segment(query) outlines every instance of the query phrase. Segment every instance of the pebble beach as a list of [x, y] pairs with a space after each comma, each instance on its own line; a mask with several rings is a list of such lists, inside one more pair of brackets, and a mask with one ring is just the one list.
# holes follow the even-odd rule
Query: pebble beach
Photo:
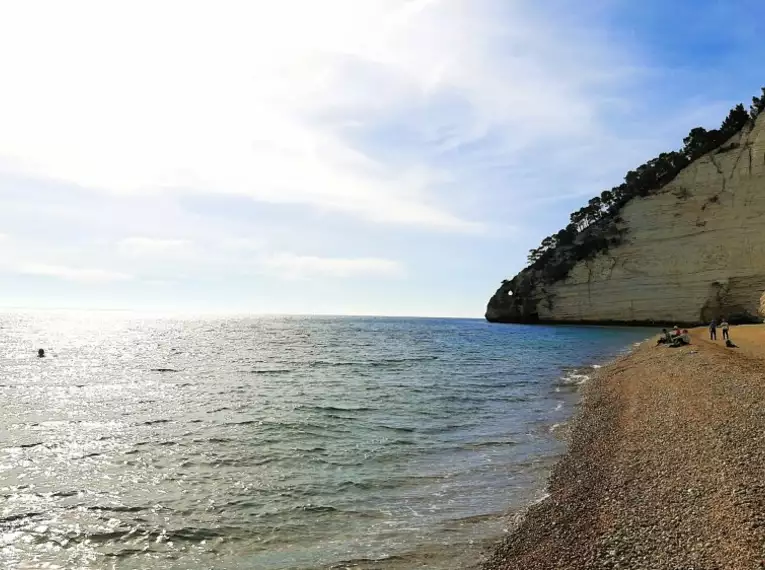
[[722, 341], [710, 342], [705, 328], [691, 331], [692, 345], [679, 348], [655, 346], [655, 339], [647, 341], [630, 354], [602, 368], [583, 389], [581, 408], [571, 430], [569, 451], [552, 471], [547, 499], [532, 506], [485, 565], [483, 570], [642, 569], [746, 570], [765, 567], [765, 325], [731, 327], [731, 338], [738, 348], [726, 348]]

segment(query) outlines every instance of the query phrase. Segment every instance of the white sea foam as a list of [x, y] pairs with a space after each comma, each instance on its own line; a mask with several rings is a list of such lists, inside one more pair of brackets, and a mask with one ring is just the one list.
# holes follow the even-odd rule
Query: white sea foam
[[542, 496], [533, 501], [532, 504], [535, 505], [543, 502], [548, 499], [551, 495], [550, 493], [545, 490], [542, 495]]
[[506, 533], [511, 533], [518, 529], [523, 523], [528, 513], [529, 508], [542, 503], [551, 496], [546, 487], [537, 491], [537, 497], [529, 502], [527, 505], [515, 512], [510, 521], [511, 523], [509, 527], [502, 530]]
[[561, 379], [561, 383], [568, 385], [582, 385], [590, 379], [589, 375], [581, 373], [581, 371], [570, 371], [564, 375]]

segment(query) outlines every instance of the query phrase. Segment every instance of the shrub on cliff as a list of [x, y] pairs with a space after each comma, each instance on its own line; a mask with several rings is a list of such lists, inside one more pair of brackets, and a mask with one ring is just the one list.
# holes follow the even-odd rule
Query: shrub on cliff
[[752, 105], [750, 109], [750, 116], [752, 120], [755, 120], [759, 114], [765, 109], [765, 87], [763, 87], [761, 97], [752, 97]]
[[[710, 130], [700, 127], [693, 128], [684, 139], [682, 150], [664, 153], [627, 173], [623, 183], [589, 200], [588, 204], [570, 215], [570, 223], [554, 235], [544, 238], [538, 248], [531, 250], [527, 259], [528, 265], [524, 272], [536, 272], [544, 283], [551, 283], [565, 278], [577, 262], [593, 258], [597, 255], [620, 243], [626, 230], [619, 226], [621, 209], [634, 198], [647, 196], [657, 192], [669, 183], [691, 162], [719, 147], [765, 110], [765, 86], [760, 97], [753, 97], [753, 105], [748, 112], [742, 103], [732, 109], [719, 128]], [[514, 278], [510, 283], [519, 281]]]

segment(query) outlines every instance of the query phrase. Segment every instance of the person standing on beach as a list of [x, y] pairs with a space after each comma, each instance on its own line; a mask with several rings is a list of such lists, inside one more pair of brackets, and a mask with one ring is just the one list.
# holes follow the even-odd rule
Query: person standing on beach
[[713, 319], [710, 324], [709, 327], [710, 336], [710, 340], [717, 340], [716, 334], [716, 330], [717, 324], [715, 319]]
[[723, 318], [720, 324], [720, 328], [722, 329], [723, 337], [724, 340], [730, 340], [729, 337], [729, 324], [726, 319]]

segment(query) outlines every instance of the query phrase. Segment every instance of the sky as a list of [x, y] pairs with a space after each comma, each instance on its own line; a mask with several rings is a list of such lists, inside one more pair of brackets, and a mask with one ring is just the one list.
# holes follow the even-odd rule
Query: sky
[[750, 101], [764, 83], [765, 19], [756, 0], [591, 0], [480, 0], [80, 1], [0, 1], [0, 307], [121, 309], [192, 312], [399, 315], [481, 317], [495, 288], [523, 268], [528, 250], [567, 224], [569, 215], [593, 196], [620, 183], [625, 173], [662, 152], [677, 148], [693, 126], [717, 127], [732, 106]]

